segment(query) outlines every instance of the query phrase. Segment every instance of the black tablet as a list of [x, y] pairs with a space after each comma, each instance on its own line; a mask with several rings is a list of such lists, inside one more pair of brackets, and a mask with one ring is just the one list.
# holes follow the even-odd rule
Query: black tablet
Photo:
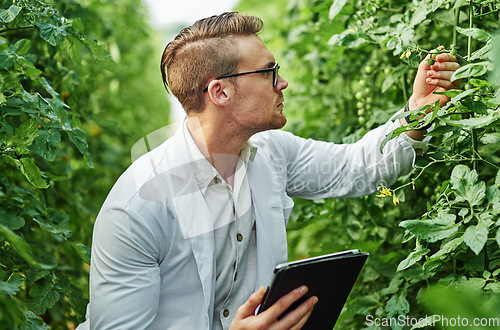
[[315, 295], [319, 299], [303, 329], [313, 329], [317, 330], [326, 329], [331, 330], [334, 326], [353, 286], [369, 254], [363, 253], [358, 250], [351, 250], [280, 264], [275, 268], [273, 279], [264, 297], [258, 313], [263, 312], [276, 302], [279, 298], [302, 285], [308, 286], [308, 292], [281, 315], [279, 319], [298, 306], [310, 297]]

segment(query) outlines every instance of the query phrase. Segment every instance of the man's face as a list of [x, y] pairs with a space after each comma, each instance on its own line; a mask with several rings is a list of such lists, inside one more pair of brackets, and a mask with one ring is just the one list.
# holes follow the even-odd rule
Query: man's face
[[[286, 118], [283, 112], [283, 89], [287, 88], [288, 84], [284, 79], [279, 76], [276, 86], [273, 89], [273, 72], [270, 71], [262, 73], [253, 73], [236, 77], [236, 81], [237, 85], [232, 106], [231, 113], [232, 119], [237, 122], [245, 129], [253, 133], [251, 134], [270, 129], [277, 129], [283, 127], [286, 122]], [[259, 70], [273, 67], [276, 61], [273, 55], [267, 48], [262, 40], [256, 35], [249, 36], [239, 36], [235, 38], [239, 50], [240, 58], [240, 62], [238, 68], [238, 72], [243, 72]]]

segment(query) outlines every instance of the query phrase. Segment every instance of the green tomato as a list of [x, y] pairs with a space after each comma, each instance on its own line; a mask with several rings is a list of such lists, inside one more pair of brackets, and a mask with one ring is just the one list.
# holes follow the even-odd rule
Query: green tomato
[[361, 117], [358, 117], [358, 123], [362, 125], [366, 122], [365, 118], [363, 116], [359, 116]]
[[435, 64], [435, 59], [431, 57], [431, 58], [428, 59], [428, 64], [431, 65]]
[[363, 108], [364, 104], [361, 102], [357, 102], [356, 107], [357, 105], [358, 110], [359, 109]]
[[450, 53], [452, 56], [456, 56], [457, 55], [457, 51], [454, 47], [450, 52]]

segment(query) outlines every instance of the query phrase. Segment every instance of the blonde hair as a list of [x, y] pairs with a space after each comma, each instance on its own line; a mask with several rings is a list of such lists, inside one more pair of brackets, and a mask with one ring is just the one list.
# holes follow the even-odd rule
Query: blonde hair
[[234, 73], [237, 69], [239, 58], [238, 50], [234, 45], [234, 36], [257, 34], [264, 27], [261, 19], [255, 16], [245, 15], [234, 12], [227, 12], [220, 15], [216, 15], [199, 20], [192, 25], [183, 29], [165, 48], [161, 60], [160, 68], [165, 89], [175, 95], [186, 111], [202, 111], [204, 98], [202, 91], [210, 79], [226, 74]]

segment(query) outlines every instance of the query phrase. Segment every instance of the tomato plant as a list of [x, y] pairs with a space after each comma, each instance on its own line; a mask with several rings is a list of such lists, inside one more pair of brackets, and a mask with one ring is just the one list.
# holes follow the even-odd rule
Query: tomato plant
[[82, 4], [74, 1], [9, 0], [0, 4], [0, 285], [0, 329], [71, 328], [84, 318], [88, 294], [88, 268], [92, 227], [97, 212], [112, 184], [130, 161], [130, 148], [135, 141], [162, 123], [162, 113], [150, 114], [152, 108], [161, 109], [162, 86], [145, 70], [149, 65], [153, 48], [145, 15], [138, 0], [123, 0], [108, 4], [97, 2]]
[[[445, 92], [452, 99], [445, 107], [436, 108], [423, 121], [435, 120], [427, 150], [416, 159], [415, 170], [392, 187], [383, 187], [383, 192], [356, 199], [308, 201], [297, 200], [288, 229], [290, 259], [354, 248], [370, 252], [370, 257], [338, 322], [340, 328], [366, 328], [366, 316], [382, 318], [413, 317], [420, 318], [431, 313], [458, 313], [471, 305], [467, 299], [456, 299], [445, 305], [436, 303], [442, 291], [453, 297], [464, 288], [470, 289], [462, 297], [475, 297], [484, 304], [483, 315], [495, 316], [500, 301], [489, 299], [500, 292], [498, 276], [500, 272], [500, 174], [499, 170], [500, 130], [500, 93], [498, 76], [492, 74], [494, 63], [499, 64], [500, 52], [495, 56], [495, 37], [499, 28], [500, 0], [418, 0], [336, 1], [300, 0], [282, 1], [280, 6], [287, 9], [287, 13], [277, 18], [268, 13], [264, 1], [253, 0], [250, 5], [239, 4], [243, 10], [262, 16], [267, 26], [262, 36], [281, 61], [282, 74], [290, 83], [285, 93], [289, 123], [286, 128], [300, 135], [340, 143], [354, 142], [369, 130], [384, 122], [405, 104], [411, 94], [411, 88], [417, 65], [428, 55], [434, 61], [437, 54], [447, 52], [455, 54], [461, 67], [454, 75], [453, 80], [461, 79], [463, 88]], [[437, 284], [450, 285], [450, 290], [438, 291]], [[406, 127], [393, 132], [389, 139], [403, 133]]]

